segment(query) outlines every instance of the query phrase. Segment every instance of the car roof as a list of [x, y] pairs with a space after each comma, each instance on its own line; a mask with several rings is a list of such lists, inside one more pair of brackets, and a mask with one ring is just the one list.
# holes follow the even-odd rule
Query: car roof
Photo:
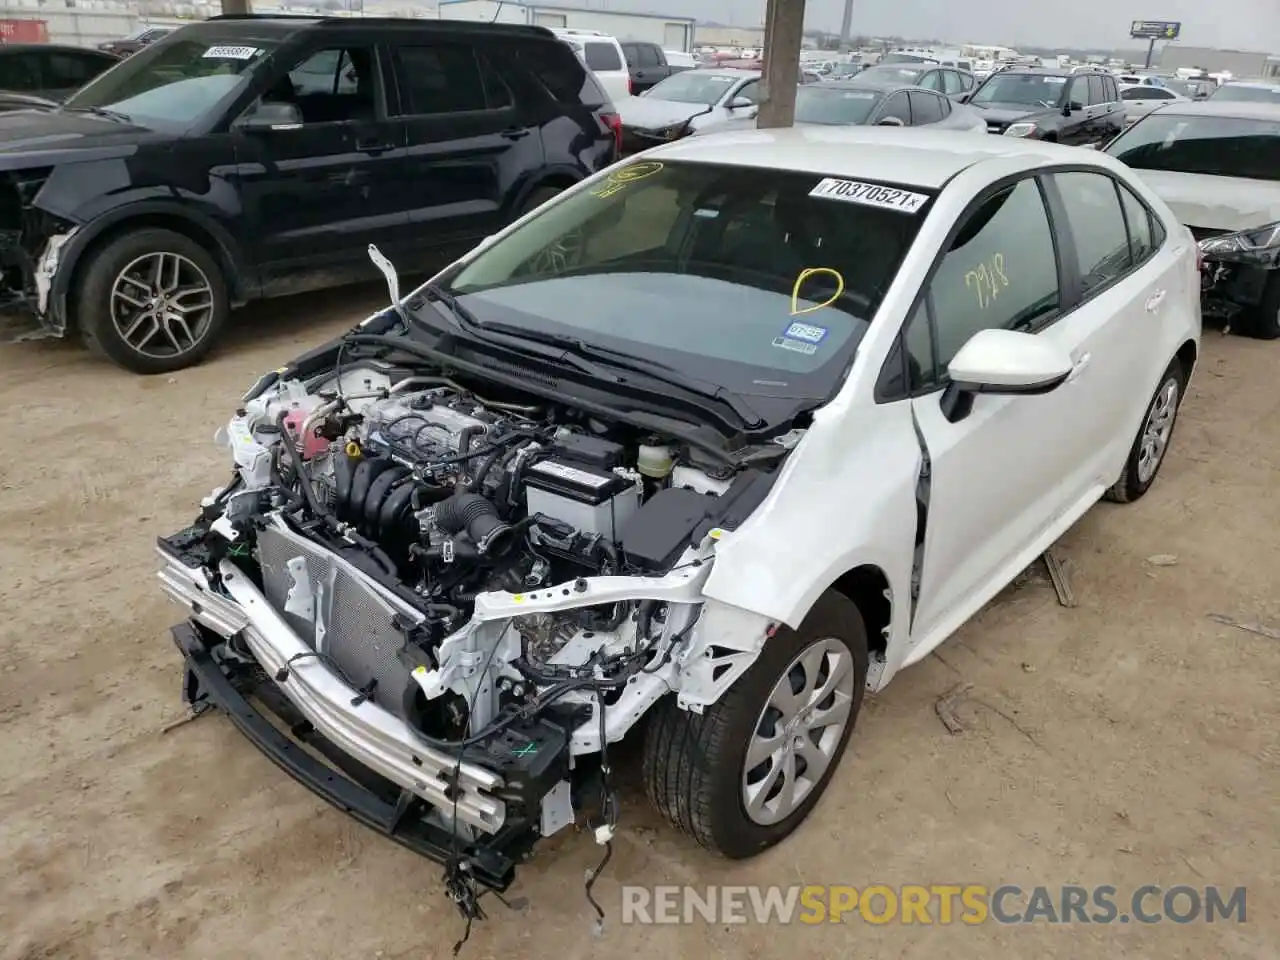
[[[736, 80], [748, 77], [758, 77], [762, 75], [762, 71], [757, 69], [732, 67], [700, 67], [690, 71], [680, 71], [681, 73], [690, 72], [705, 76], [717, 76]], [[671, 74], [675, 76], [679, 74]]]
[[1167, 115], [1195, 117], [1197, 116], [1268, 121], [1280, 121], [1280, 96], [1275, 103], [1223, 100], [1177, 101], [1161, 109], [1161, 115]]
[[[331, 29], [425, 32], [449, 35], [468, 34], [482, 34], [492, 36], [516, 36], [560, 42], [560, 38], [548, 28], [534, 25], [494, 23], [477, 21], [399, 17], [330, 17], [328, 16], [274, 14], [223, 14], [189, 24], [177, 29], [186, 35], [205, 34], [283, 39], [301, 31], [318, 28]], [[612, 39], [605, 37], [591, 38], [580, 36], [574, 39]]]
[[1074, 74], [1071, 69], [1053, 69], [1040, 67], [1020, 66], [1004, 68], [995, 72], [990, 76], [1021, 75], [1031, 75], [1049, 77], [1062, 77], [1067, 78], [1080, 75], [1088, 75], [1094, 73], [1101, 73], [1101, 71], [1082, 71]]
[[810, 173], [913, 185], [936, 190], [967, 168], [992, 158], [1024, 157], [1028, 168], [1040, 162], [1081, 163], [1110, 168], [1109, 158], [1074, 147], [1017, 138], [976, 135], [969, 131], [946, 131], [880, 127], [815, 125], [745, 131], [722, 137], [692, 137], [674, 141], [646, 152], [647, 157]]
[[112, 54], [90, 48], [68, 44], [46, 43], [5, 43], [0, 45], [0, 55], [29, 51], [87, 53], [111, 57]]
[[809, 88], [820, 91], [831, 90], [859, 91], [881, 93], [901, 87], [909, 89], [914, 88], [911, 84], [894, 84], [872, 80], [868, 81], [850, 80], [840, 80], [836, 81], [827, 81]]

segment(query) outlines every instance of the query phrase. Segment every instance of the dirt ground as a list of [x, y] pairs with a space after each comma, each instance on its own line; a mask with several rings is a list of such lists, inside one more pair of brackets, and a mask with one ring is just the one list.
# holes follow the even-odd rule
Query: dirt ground
[[[615, 857], [596, 889], [611, 918], [599, 938], [581, 886], [600, 849], [579, 835], [542, 846], [511, 892], [529, 900], [520, 914], [494, 903], [461, 956], [559, 958], [854, 956], [882, 958], [1095, 957], [1280, 957], [1277, 820], [1280, 816], [1280, 641], [1213, 621], [1209, 613], [1280, 627], [1280, 346], [1209, 334], [1166, 469], [1150, 496], [1133, 507], [1098, 506], [1060, 545], [1080, 605], [1063, 609], [1043, 576], [1026, 576], [926, 662], [905, 672], [868, 705], [828, 796], [794, 838], [753, 862], [722, 863], [658, 823], [637, 791], [627, 792]], [[447, 958], [462, 925], [441, 891], [440, 869], [361, 827], [288, 779], [218, 715], [163, 733], [180, 716], [180, 662], [166, 631], [179, 614], [154, 583], [153, 537], [189, 522], [199, 497], [225, 478], [229, 466], [211, 437], [255, 377], [379, 305], [381, 291], [366, 288], [263, 305], [241, 314], [232, 341], [206, 365], [168, 377], [136, 378], [61, 344], [0, 347], [0, 401], [13, 431], [0, 473], [0, 956], [7, 958]], [[1248, 922], [1149, 926], [832, 926], [620, 926], [622, 884], [850, 883], [1113, 884], [1125, 892], [1146, 883], [1248, 886]], [[965, 730], [951, 735], [934, 712], [937, 699], [961, 682], [973, 685], [957, 709]]]

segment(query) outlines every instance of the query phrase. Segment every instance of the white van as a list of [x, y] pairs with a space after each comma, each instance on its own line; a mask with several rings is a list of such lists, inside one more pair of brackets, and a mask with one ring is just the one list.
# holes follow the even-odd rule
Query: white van
[[630, 73], [622, 47], [617, 39], [598, 31], [570, 28], [550, 28], [557, 37], [572, 47], [594, 75], [615, 104], [631, 96], [631, 82]]

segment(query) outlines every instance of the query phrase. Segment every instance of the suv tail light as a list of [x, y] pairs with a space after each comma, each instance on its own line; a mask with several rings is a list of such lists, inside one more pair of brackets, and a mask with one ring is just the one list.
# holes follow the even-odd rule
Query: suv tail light
[[619, 114], [611, 112], [602, 112], [599, 117], [605, 124], [608, 129], [613, 133], [615, 143], [615, 147], [619, 155], [621, 155], [623, 134], [622, 133], [622, 122]]
[[628, 90], [629, 94], [633, 96], [636, 95], [635, 85], [635, 81], [633, 77], [628, 76]]

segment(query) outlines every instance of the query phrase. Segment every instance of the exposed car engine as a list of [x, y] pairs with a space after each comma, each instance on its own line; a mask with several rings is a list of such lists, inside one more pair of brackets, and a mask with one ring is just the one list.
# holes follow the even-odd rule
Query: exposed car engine
[[[309, 659], [321, 660], [359, 696], [404, 722], [430, 745], [478, 756], [514, 729], [539, 742], [538, 756], [551, 760], [547, 769], [506, 770], [507, 782], [522, 782], [521, 805], [534, 810], [565, 776], [572, 756], [597, 753], [670, 687], [666, 672], [700, 616], [700, 585], [710, 568], [717, 535], [745, 519], [768, 491], [773, 471], [705, 462], [684, 445], [516, 393], [501, 400], [480, 396], [453, 380], [375, 364], [317, 381], [282, 380], [248, 400], [219, 436], [237, 464], [234, 483], [210, 496], [196, 525], [161, 541], [162, 554], [211, 572], [241, 569], [304, 646], [275, 669], [276, 682], [285, 682]], [[483, 831], [490, 828], [477, 807], [462, 806], [461, 820]], [[639, 707], [606, 724], [605, 706]], [[773, 465], [783, 459], [793, 440], [774, 446]], [[233, 637], [222, 657], [247, 654]]]

